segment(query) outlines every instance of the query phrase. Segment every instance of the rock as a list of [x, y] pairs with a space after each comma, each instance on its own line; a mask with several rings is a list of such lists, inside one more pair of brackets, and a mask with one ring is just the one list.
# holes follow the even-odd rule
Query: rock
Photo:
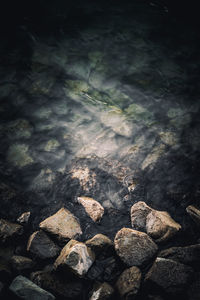
[[182, 247], [172, 247], [168, 249], [164, 250], [163, 250], [157, 255], [160, 257], [177, 261], [184, 264], [195, 265], [200, 263], [200, 244], [195, 244], [197, 245], [193, 245]]
[[112, 286], [105, 282], [100, 284], [99, 284], [94, 287], [92, 293], [91, 298], [90, 296], [89, 300], [107, 300], [112, 298], [110, 297], [112, 297], [114, 293], [114, 288], [113, 290]]
[[13, 270], [18, 272], [27, 271], [25, 270], [30, 270], [34, 265], [34, 264], [33, 260], [27, 257], [15, 255], [11, 257], [10, 262]]
[[12, 223], [6, 220], [2, 219], [0, 219], [0, 242], [4, 242], [3, 243], [8, 241], [13, 240], [18, 236], [22, 235], [23, 233], [23, 227], [21, 225], [14, 223]]
[[59, 240], [61, 240], [61, 241], [75, 238], [77, 236], [82, 234], [81, 228], [79, 223], [75, 216], [65, 208], [61, 208], [58, 212], [51, 216], [46, 219], [40, 223], [39, 227], [45, 231], [53, 235]]
[[23, 225], [23, 224], [27, 224], [29, 220], [30, 216], [30, 212], [25, 212], [21, 214], [21, 215], [17, 220], [17, 222]]
[[69, 279], [62, 276], [62, 278], [58, 277], [56, 273], [50, 272], [38, 271], [31, 274], [31, 279], [34, 283], [38, 285], [44, 289], [54, 294], [55, 296], [73, 299], [77, 297], [80, 297], [83, 292], [83, 283], [76, 279], [76, 281], [70, 281]]
[[41, 231], [35, 231], [30, 237], [28, 241], [27, 247], [27, 251], [28, 251], [37, 257], [41, 259], [45, 259], [52, 258], [57, 256], [60, 250], [60, 248], [49, 238], [45, 232]]
[[114, 245], [112, 241], [106, 236], [102, 234], [97, 234], [92, 238], [86, 241], [85, 243], [95, 254], [97, 256], [100, 254], [107, 254], [107, 256], [109, 256], [114, 248]]
[[153, 265], [146, 275], [145, 278], [145, 283], [151, 286], [154, 284], [158, 287], [162, 288], [165, 292], [170, 293], [177, 293], [182, 291], [192, 278], [193, 272], [192, 268], [183, 264], [174, 261], [170, 259], [161, 258], [157, 257]]
[[80, 276], [84, 276], [92, 265], [95, 259], [95, 255], [94, 254], [84, 243], [76, 241], [77, 240], [70, 240], [62, 250], [59, 256], [56, 260], [54, 264], [55, 269], [66, 269], [71, 271], [77, 275]]
[[190, 286], [187, 291], [188, 296], [188, 300], [199, 300], [200, 298], [200, 272], [199, 272], [195, 274], [194, 280], [193, 280], [191, 285]]
[[116, 252], [124, 263], [129, 266], [141, 266], [147, 264], [155, 255], [158, 249], [157, 245], [156, 245], [150, 237], [145, 233], [141, 232], [128, 228], [123, 228], [119, 231], [118, 231], [115, 237], [114, 243]]
[[145, 202], [141, 201], [139, 201], [131, 207], [131, 221], [132, 227], [136, 230], [142, 231], [146, 232], [146, 220], [147, 216], [152, 210]]
[[104, 213], [104, 209], [101, 204], [92, 198], [82, 196], [77, 198], [78, 202], [84, 207], [86, 212], [89, 216], [94, 222], [100, 221]]
[[29, 300], [54, 300], [55, 298], [52, 294], [48, 292], [41, 288], [25, 277], [24, 277], [20, 275], [14, 279], [9, 288], [15, 295], [22, 299]]
[[192, 205], [189, 205], [186, 209], [187, 212], [198, 226], [200, 226], [200, 209], [199, 209]]
[[11, 278], [12, 272], [11, 274], [11, 270], [9, 264], [5, 261], [1, 262], [0, 263], [0, 281], [4, 282], [8, 282]]
[[116, 283], [116, 287], [122, 299], [135, 299], [136, 296], [139, 290], [141, 281], [141, 273], [138, 267], [133, 266], [128, 269], [127, 269], [121, 274]]

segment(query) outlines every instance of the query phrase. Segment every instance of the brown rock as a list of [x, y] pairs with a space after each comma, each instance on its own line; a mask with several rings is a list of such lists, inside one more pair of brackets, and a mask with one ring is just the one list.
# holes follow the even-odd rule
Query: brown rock
[[141, 201], [139, 201], [131, 207], [131, 222], [133, 229], [146, 232], [146, 220], [147, 216], [152, 210], [145, 202]]
[[150, 237], [145, 233], [141, 232], [128, 228], [123, 228], [116, 234], [114, 242], [116, 252], [124, 263], [129, 266], [140, 266], [145, 264], [149, 262], [155, 255], [158, 249], [157, 245], [156, 245]]
[[114, 249], [114, 245], [112, 241], [106, 236], [102, 234], [97, 234], [92, 238], [86, 241], [85, 244], [97, 255], [104, 253], [104, 254], [107, 253], [109, 255], [112, 251]]
[[94, 222], [100, 221], [104, 213], [104, 209], [101, 204], [92, 198], [82, 196], [77, 198], [78, 202], [84, 207], [86, 212], [89, 216]]
[[192, 205], [189, 205], [186, 209], [187, 212], [198, 226], [200, 226], [200, 209], [199, 209], [196, 207]]
[[122, 299], [127, 299], [125, 300], [131, 299], [135, 299], [136, 296], [139, 290], [141, 281], [141, 274], [140, 269], [134, 266], [130, 268], [125, 270], [120, 276], [117, 281], [116, 286], [117, 289]]
[[92, 265], [95, 259], [95, 256], [93, 252], [83, 243], [79, 242], [75, 240], [70, 240], [62, 250], [59, 256], [56, 260], [54, 264], [55, 269], [64, 269], [72, 271], [74, 273], [79, 276], [84, 276]]
[[33, 254], [37, 257], [41, 259], [45, 259], [52, 258], [57, 256], [60, 250], [60, 248], [47, 236], [45, 232], [41, 231], [35, 231], [30, 237], [28, 241], [27, 247], [27, 251], [31, 252]]
[[51, 216], [46, 219], [39, 224], [40, 228], [51, 234], [52, 234], [59, 240], [66, 240], [74, 238], [77, 236], [82, 234], [81, 228], [79, 223], [75, 216], [65, 208], [61, 208], [58, 212]]
[[17, 220], [18, 223], [23, 224], [27, 224], [29, 220], [30, 216], [30, 212], [24, 212], [24, 214], [23, 212]]
[[114, 288], [113, 290], [112, 286], [105, 282], [100, 284], [99, 284], [95, 286], [92, 292], [92, 294], [90, 298], [88, 299], [91, 300], [108, 300], [112, 298], [110, 297], [112, 297], [114, 293]]
[[23, 233], [23, 227], [21, 225], [14, 223], [12, 223], [3, 219], [0, 219], [0, 242], [4, 242], [3, 243], [14, 239], [18, 236], [22, 235]]
[[13, 257], [12, 255], [10, 262], [13, 270], [19, 272], [25, 271], [26, 270], [30, 270], [34, 265], [34, 263], [32, 259], [22, 256], [19, 256], [15, 255]]

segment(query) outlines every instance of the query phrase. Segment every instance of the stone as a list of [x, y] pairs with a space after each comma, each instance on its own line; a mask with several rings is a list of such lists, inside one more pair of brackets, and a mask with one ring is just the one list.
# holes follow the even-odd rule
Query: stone
[[52, 294], [48, 292], [41, 288], [25, 277], [20, 275], [14, 279], [9, 287], [10, 290], [17, 296], [21, 299], [28, 300], [54, 300], [55, 298]]
[[182, 247], [172, 247], [168, 249], [162, 250], [158, 255], [158, 257], [160, 257], [173, 260], [184, 264], [192, 265], [196, 266], [195, 265], [200, 263], [200, 244], [195, 244], [197, 245], [193, 245]]
[[90, 296], [89, 300], [105, 300], [103, 299], [107, 300], [111, 299], [112, 295], [113, 297], [114, 291], [114, 290], [111, 285], [106, 282], [102, 282], [104, 283], [97, 284], [93, 289], [91, 297]]
[[79, 280], [72, 281], [67, 278], [63, 277], [65, 276], [60, 277], [54, 272], [36, 271], [38, 272], [35, 272], [31, 273], [31, 280], [36, 284], [42, 288], [52, 293], [56, 296], [61, 297], [73, 299], [79, 297], [80, 297], [83, 292], [83, 283]]
[[64, 269], [72, 271], [75, 274], [81, 277], [84, 276], [92, 265], [95, 259], [95, 255], [94, 254], [84, 243], [76, 241], [77, 240], [70, 240], [65, 246], [62, 250], [59, 256], [56, 260], [54, 264], [55, 269]]
[[192, 205], [189, 205], [186, 209], [187, 212], [196, 224], [198, 226], [200, 226], [200, 209], [199, 209]]
[[92, 198], [88, 197], [81, 196], [83, 197], [77, 197], [78, 202], [84, 207], [86, 212], [89, 216], [94, 222], [100, 221], [104, 213], [104, 209], [101, 204]]
[[43, 221], [39, 224], [39, 227], [45, 231], [53, 235], [59, 240], [63, 241], [67, 240], [72, 239], [82, 234], [82, 231], [79, 223], [77, 219], [71, 212], [64, 208], [61, 208], [60, 210], [53, 215], [49, 217]]
[[152, 210], [145, 202], [141, 201], [140, 201], [136, 203], [131, 207], [131, 222], [133, 229], [146, 232], [146, 220], [147, 216]]
[[17, 220], [17, 222], [23, 225], [23, 224], [27, 224], [29, 220], [30, 216], [30, 212], [24, 212], [24, 214], [23, 212]]
[[193, 269], [190, 267], [172, 260], [163, 258], [157, 257], [153, 265], [148, 272], [145, 277], [145, 284], [149, 284], [151, 286], [154, 284], [158, 287], [162, 288], [165, 292], [170, 293], [177, 293], [182, 291], [190, 281], [192, 278], [193, 273]]
[[118, 231], [115, 237], [114, 243], [116, 252], [123, 262], [128, 266], [142, 266], [146, 264], [153, 259], [156, 253], [157, 253], [158, 248], [157, 246], [149, 236], [145, 233], [141, 232], [128, 228], [123, 228], [119, 231]]
[[112, 251], [114, 249], [114, 245], [112, 241], [106, 236], [102, 234], [98, 234], [93, 237], [85, 242], [85, 243], [95, 254], [97, 256], [102, 253], [105, 254], [109, 255]]
[[4, 242], [3, 243], [8, 241], [13, 240], [18, 236], [21, 236], [23, 233], [23, 227], [21, 225], [14, 223], [8, 221], [3, 219], [0, 219], [0, 242]]
[[18, 272], [22, 272], [28, 270], [30, 270], [34, 265], [34, 264], [33, 260], [27, 257], [17, 255], [13, 255], [10, 260], [11, 265], [13, 270]]
[[49, 238], [45, 232], [41, 231], [35, 231], [30, 237], [28, 241], [27, 247], [27, 251], [28, 251], [38, 258], [43, 259], [53, 258], [57, 256], [60, 250], [60, 248]]
[[12, 273], [9, 265], [7, 262], [8, 261], [2, 261], [4, 262], [0, 262], [0, 281], [4, 282], [8, 282], [11, 278]]
[[140, 269], [137, 267], [133, 266], [122, 272], [116, 283], [116, 287], [121, 297], [121, 299], [135, 299], [136, 296], [140, 288], [141, 281], [141, 277], [142, 277]]

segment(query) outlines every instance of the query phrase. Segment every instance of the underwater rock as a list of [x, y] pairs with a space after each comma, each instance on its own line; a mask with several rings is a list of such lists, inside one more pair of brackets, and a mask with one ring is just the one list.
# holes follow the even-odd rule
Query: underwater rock
[[27, 247], [27, 251], [28, 251], [37, 257], [41, 259], [45, 259], [52, 258], [58, 255], [60, 249], [47, 235], [47, 234], [42, 231], [35, 231], [30, 237], [28, 241]]
[[15, 255], [11, 257], [10, 262], [11, 265], [13, 270], [16, 272], [20, 273], [24, 271], [30, 270], [34, 265], [34, 264], [33, 260], [27, 257]]
[[111, 285], [106, 282], [102, 282], [104, 283], [96, 284], [98, 285], [94, 286], [91, 297], [90, 296], [89, 300], [110, 300], [114, 293], [114, 290]]
[[39, 227], [45, 231], [53, 235], [59, 240], [66, 240], [74, 238], [77, 236], [82, 234], [82, 231], [77, 219], [76, 218], [71, 212], [64, 208], [61, 208], [60, 210], [53, 215], [49, 217], [43, 221], [39, 224]]
[[93, 237], [85, 242], [86, 246], [87, 246], [94, 252], [96, 256], [103, 253], [103, 254], [107, 254], [108, 257], [110, 253], [111, 253], [114, 248], [114, 245], [112, 241], [106, 236], [102, 234], [98, 234]]
[[92, 198], [88, 197], [87, 197], [82, 196], [77, 198], [78, 202], [84, 207], [86, 212], [94, 222], [100, 221], [104, 213], [104, 209], [101, 204]]
[[141, 232], [128, 228], [123, 228], [119, 231], [118, 231], [115, 237], [114, 243], [116, 252], [123, 262], [128, 266], [142, 266], [148, 263], [155, 255], [158, 249], [157, 245], [156, 245], [150, 237], [145, 233]]
[[136, 296], [139, 290], [141, 281], [141, 276], [142, 278], [141, 272], [138, 267], [132, 266], [134, 267], [131, 267], [122, 272], [116, 283], [116, 287], [121, 297], [121, 299], [135, 299]]
[[189, 205], [186, 209], [187, 212], [191, 217], [197, 225], [198, 226], [200, 226], [200, 210], [194, 206], [193, 205]]
[[22, 299], [27, 300], [54, 300], [55, 298], [52, 294], [48, 292], [41, 288], [25, 277], [20, 275], [14, 279], [9, 287], [10, 290], [17, 296]]
[[76, 241], [77, 240], [70, 240], [65, 246], [62, 250], [59, 256], [56, 260], [54, 264], [55, 269], [64, 269], [72, 271], [72, 272], [81, 277], [84, 276], [92, 265], [95, 259], [95, 255], [84, 243]]
[[12, 223], [6, 220], [2, 219], [0, 219], [0, 242], [4, 242], [3, 243], [8, 241], [13, 240], [18, 236], [21, 236], [23, 233], [23, 227], [21, 225], [14, 223]]
[[17, 167], [21, 168], [26, 166], [34, 162], [32, 158], [28, 153], [28, 149], [29, 149], [28, 145], [22, 144], [14, 144], [9, 147], [7, 155], [7, 159], [9, 162]]
[[23, 225], [23, 224], [27, 224], [29, 220], [30, 216], [31, 213], [29, 212], [24, 212], [24, 214], [23, 212], [17, 220], [17, 222]]

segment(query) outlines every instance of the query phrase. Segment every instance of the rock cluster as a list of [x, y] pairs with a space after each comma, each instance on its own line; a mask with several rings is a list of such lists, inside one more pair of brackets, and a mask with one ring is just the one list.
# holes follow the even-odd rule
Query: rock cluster
[[[117, 232], [113, 241], [108, 237], [100, 233], [85, 241], [80, 241], [82, 231], [78, 220], [71, 212], [63, 208], [40, 223], [38, 230], [32, 233], [26, 241], [26, 248], [20, 255], [16, 253], [18, 242], [17, 235], [24, 240], [27, 222], [23, 222], [18, 217], [18, 222], [24, 226], [1, 219], [0, 226], [0, 296], [5, 298], [11, 295], [16, 296], [20, 299], [30, 300], [41, 299], [86, 299], [90, 300], [123, 299], [153, 299], [170, 299], [174, 297], [178, 297], [187, 291], [187, 300], [192, 300], [191, 293], [193, 293], [194, 299], [199, 299], [200, 285], [198, 266], [200, 262], [200, 244], [172, 247], [164, 249], [160, 248], [160, 242], [172, 238], [182, 228], [167, 213], [154, 210], [143, 202], [139, 202], [132, 206], [130, 216], [133, 228], [122, 228]], [[60, 249], [61, 241], [65, 243], [64, 247]], [[1, 251], [7, 247], [11, 247], [9, 251]]]

